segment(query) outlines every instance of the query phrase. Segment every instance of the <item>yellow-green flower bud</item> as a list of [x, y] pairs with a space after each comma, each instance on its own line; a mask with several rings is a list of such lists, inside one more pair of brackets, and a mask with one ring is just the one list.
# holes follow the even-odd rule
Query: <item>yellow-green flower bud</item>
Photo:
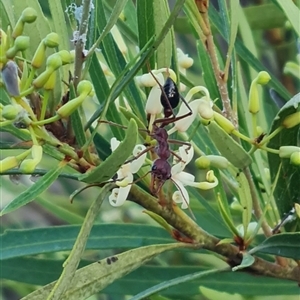
[[77, 93], [80, 95], [65, 104], [57, 110], [57, 114], [62, 118], [66, 117], [70, 115], [81, 105], [88, 95], [92, 95], [93, 89], [92, 83], [86, 80], [82, 80], [78, 85], [77, 89]]
[[195, 164], [197, 168], [202, 169], [208, 169], [210, 166], [210, 160], [206, 157], [208, 156], [202, 156], [200, 157], [195, 160]]
[[62, 50], [57, 53], [60, 55], [63, 65], [72, 63], [74, 60], [74, 59], [70, 52], [66, 50]]
[[17, 158], [14, 156], [9, 156], [0, 161], [0, 173], [2, 173], [13, 168], [18, 166], [19, 162]]
[[53, 32], [49, 33], [43, 40], [44, 44], [48, 47], [51, 48], [58, 47], [59, 43], [59, 35], [57, 33]]
[[211, 120], [214, 116], [214, 112], [211, 106], [211, 105], [210, 101], [205, 100], [202, 98], [199, 103], [198, 110], [198, 112], [202, 119], [207, 120]]
[[83, 81], [80, 81], [77, 87], [77, 92], [79, 95], [83, 94], [87, 95], [91, 94], [93, 90], [93, 86], [90, 81], [85, 80], [81, 80]]
[[4, 68], [2, 70], [2, 78], [8, 93], [12, 96], [17, 96], [21, 93], [19, 93], [18, 74], [18, 68], [15, 62], [13, 61], [8, 61]]
[[210, 160], [210, 164], [212, 168], [213, 167], [220, 169], [227, 169], [229, 165], [229, 163], [227, 159], [225, 157], [217, 155], [209, 155], [206, 157]]
[[54, 54], [48, 57], [46, 64], [46, 70], [42, 73], [34, 80], [32, 84], [36, 87], [34, 88], [40, 88], [44, 86], [49, 79], [52, 73], [57, 69], [62, 66], [62, 61], [59, 54], [57, 53]]
[[3, 117], [8, 120], [12, 120], [16, 119], [17, 116], [20, 111], [20, 108], [16, 105], [7, 105], [3, 107], [2, 114]]
[[297, 151], [297, 152], [292, 153], [290, 157], [290, 163], [296, 166], [300, 166], [300, 152]]
[[19, 51], [23, 51], [27, 49], [29, 46], [30, 40], [28, 36], [18, 36], [15, 41], [13, 47], [12, 47], [6, 51], [6, 57], [9, 59], [11, 59], [15, 57]]
[[293, 154], [292, 153], [296, 152], [300, 152], [300, 147], [294, 146], [281, 146], [279, 149], [279, 157], [284, 158], [291, 158], [289, 157]]
[[214, 119], [220, 127], [224, 129], [228, 134], [232, 133], [233, 130], [235, 130], [235, 128], [233, 124], [226, 118], [222, 115], [214, 111], [213, 116], [214, 114]]
[[12, 34], [12, 38], [15, 38], [21, 35], [22, 35], [24, 28], [24, 24], [25, 24], [21, 19], [20, 17], [16, 24], [13, 30]]
[[86, 94], [82, 94], [68, 102], [62, 106], [57, 110], [57, 114], [62, 118], [68, 117], [70, 115], [81, 105], [86, 98], [87, 95]]
[[33, 173], [38, 163], [36, 160], [32, 159], [26, 159], [21, 162], [23, 163], [21, 163], [19, 168], [21, 172], [25, 174], [29, 174]]
[[32, 67], [37, 69], [41, 67], [45, 60], [46, 54], [46, 46], [42, 40], [36, 50], [31, 62]]
[[57, 69], [62, 66], [62, 61], [61, 56], [57, 53], [53, 53], [55, 54], [50, 55], [47, 60], [46, 63], [46, 67], [53, 70], [53, 71]]
[[259, 96], [258, 91], [256, 79], [254, 79], [251, 84], [249, 94], [249, 98], [248, 109], [250, 113], [255, 114], [260, 110]]
[[24, 9], [21, 15], [21, 18], [22, 22], [27, 23], [32, 23], [36, 20], [37, 16], [37, 14], [36, 10], [30, 7], [29, 7], [25, 9]]
[[265, 85], [269, 82], [271, 78], [268, 72], [264, 71], [263, 71], [259, 72], [259, 73], [257, 77], [257, 84], [264, 85]]
[[300, 124], [300, 111], [298, 111], [294, 113], [290, 115], [289, 115], [283, 120], [282, 125], [286, 128], [291, 128], [299, 124]]
[[50, 76], [49, 78], [43, 87], [46, 90], [53, 90], [55, 88], [56, 80], [56, 72], [53, 72]]
[[31, 154], [33, 158], [34, 159], [38, 161], [39, 162], [41, 161], [43, 153], [43, 147], [40, 145], [33, 145], [31, 149]]

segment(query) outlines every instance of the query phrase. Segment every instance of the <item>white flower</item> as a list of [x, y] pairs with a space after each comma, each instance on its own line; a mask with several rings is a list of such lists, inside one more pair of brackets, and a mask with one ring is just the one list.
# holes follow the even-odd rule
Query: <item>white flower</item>
[[[192, 111], [191, 115], [174, 122], [174, 126], [168, 132], [169, 135], [177, 131], [181, 132], [185, 132], [194, 121], [198, 114], [204, 119], [209, 120], [213, 117], [213, 109], [212, 111], [213, 102], [211, 101], [209, 91], [205, 87], [201, 86], [194, 86], [187, 94], [185, 99], [189, 106]], [[176, 116], [177, 117], [183, 116], [189, 112], [189, 109], [185, 103], [182, 103]], [[192, 98], [194, 94], [199, 92], [204, 92], [205, 96], [204, 96], [189, 103]]]
[[206, 181], [202, 182], [195, 182], [195, 176], [183, 171], [186, 165], [190, 162], [193, 157], [194, 152], [192, 146], [183, 145], [183, 146], [179, 148], [179, 155], [181, 156], [182, 160], [172, 167], [171, 172], [172, 175], [171, 180], [174, 182], [178, 189], [172, 196], [173, 201], [177, 203], [182, 203], [181, 206], [182, 209], [185, 209], [189, 207], [189, 196], [185, 186], [190, 186], [205, 190], [211, 189], [218, 185], [218, 179], [214, 176], [213, 171], [208, 171], [206, 177]]
[[[137, 173], [144, 163], [146, 157], [146, 153], [141, 155], [141, 156], [134, 160], [121, 166], [117, 173], [117, 177], [115, 183], [120, 187], [113, 189], [109, 197], [109, 201], [112, 206], [121, 206], [126, 200], [130, 190], [133, 179], [133, 174]], [[137, 157], [140, 153], [147, 148], [143, 145], [139, 144], [135, 146], [133, 152], [133, 156]], [[119, 145], [121, 143], [115, 138], [111, 138], [111, 148], [113, 152]]]

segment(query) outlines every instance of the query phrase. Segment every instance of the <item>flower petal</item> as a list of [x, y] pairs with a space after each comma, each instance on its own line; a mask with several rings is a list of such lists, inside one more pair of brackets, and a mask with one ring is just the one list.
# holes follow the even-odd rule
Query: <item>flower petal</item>
[[[147, 153], [145, 153], [130, 163], [130, 172], [133, 174], [137, 173], [144, 163], [147, 155]], [[137, 144], [139, 145], [136, 145], [133, 151], [133, 155], [136, 156], [138, 156], [141, 152], [145, 150], [147, 148], [143, 145], [141, 144]]]
[[178, 187], [178, 191], [174, 192], [173, 196], [172, 197], [173, 201], [177, 203], [182, 203], [181, 208], [184, 209], [188, 208], [189, 206], [189, 195], [187, 191], [183, 185], [179, 183], [175, 183], [178, 184], [177, 189]]
[[183, 171], [179, 173], [172, 177], [173, 180], [179, 181], [184, 185], [190, 186], [194, 184], [195, 178], [195, 176], [189, 173], [185, 172], [183, 172]]
[[126, 200], [130, 190], [131, 186], [132, 185], [127, 185], [129, 186], [118, 188], [116, 188], [112, 190], [112, 194], [109, 197], [109, 202], [112, 206], [117, 207], [123, 205]]

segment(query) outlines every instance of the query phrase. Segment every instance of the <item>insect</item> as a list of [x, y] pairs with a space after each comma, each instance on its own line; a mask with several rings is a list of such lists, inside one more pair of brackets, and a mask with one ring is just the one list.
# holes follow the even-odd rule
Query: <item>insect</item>
[[[157, 119], [151, 124], [152, 130], [149, 135], [157, 142], [156, 146], [149, 147], [140, 153], [139, 155], [154, 149], [154, 151], [158, 157], [153, 163], [151, 169], [151, 182], [150, 189], [153, 194], [157, 195], [166, 181], [171, 179], [172, 175], [171, 171], [172, 167], [168, 160], [172, 154], [180, 160], [178, 161], [182, 161], [182, 158], [169, 148], [169, 144], [172, 143], [183, 145], [192, 146], [188, 143], [175, 140], [170, 140], [165, 126], [192, 115], [192, 111], [191, 109], [183, 97], [179, 93], [176, 83], [168, 76], [164, 85], [162, 86], [151, 71], [149, 71], [159, 86], [162, 92], [160, 100], [163, 107], [164, 118]], [[181, 98], [189, 110], [186, 114], [176, 117], [173, 109], [177, 107]], [[177, 184], [173, 181], [175, 185]]]

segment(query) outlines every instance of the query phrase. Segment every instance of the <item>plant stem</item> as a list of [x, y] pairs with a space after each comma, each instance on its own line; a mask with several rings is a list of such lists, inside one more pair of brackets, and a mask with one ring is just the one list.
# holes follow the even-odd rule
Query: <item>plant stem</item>
[[[221, 241], [219, 239], [209, 234], [201, 228], [192, 220], [188, 217], [182, 218], [182, 216], [169, 209], [158, 204], [157, 199], [147, 193], [137, 186], [133, 184], [130, 194], [132, 200], [147, 209], [161, 216], [172, 226], [191, 239], [196, 243], [202, 244], [203, 248], [219, 254], [227, 258], [227, 261], [230, 266], [236, 266], [240, 264], [242, 260], [242, 256], [239, 250], [236, 246], [229, 244], [217, 244]], [[269, 262], [255, 256], [255, 261], [251, 267], [244, 269], [263, 275], [292, 280], [298, 282], [300, 277], [300, 267], [283, 267], [280, 265]]]
[[76, 42], [75, 48], [75, 52], [74, 73], [74, 82], [75, 90], [81, 78], [81, 76], [83, 61], [84, 61], [83, 54], [84, 47], [83, 38], [86, 35], [89, 21], [90, 8], [91, 2], [90, 0], [83, 0], [82, 3], [82, 13], [78, 34], [78, 38]]

